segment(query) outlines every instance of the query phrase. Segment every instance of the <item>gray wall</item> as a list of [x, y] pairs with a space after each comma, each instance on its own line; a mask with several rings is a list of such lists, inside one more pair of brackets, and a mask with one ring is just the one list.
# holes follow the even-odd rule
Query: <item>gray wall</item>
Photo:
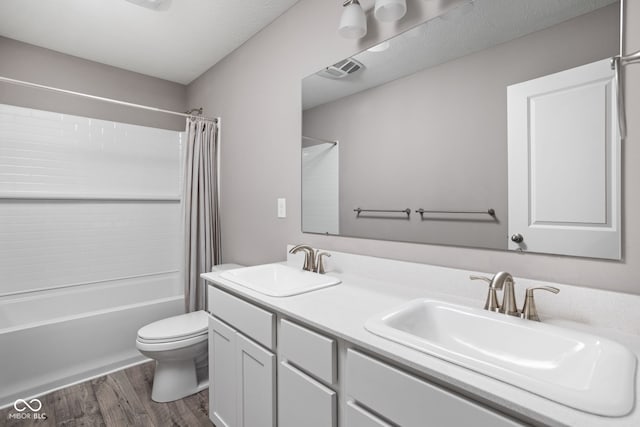
[[[119, 100], [172, 110], [183, 111], [187, 109], [186, 98], [187, 88], [183, 85], [86, 60], [6, 38], [0, 36], [0, 76], [6, 77]], [[179, 117], [110, 104], [52, 92], [0, 83], [0, 103], [134, 124], [177, 130], [184, 130], [184, 119]]]
[[[303, 0], [190, 85], [188, 91], [189, 105], [203, 105], [210, 115], [222, 115], [222, 231], [224, 261], [252, 264], [283, 260], [287, 243], [305, 242], [326, 249], [491, 272], [507, 270], [519, 276], [640, 294], [640, 167], [640, 82], [640, 65], [629, 66], [626, 70], [627, 113], [629, 121], [628, 137], [624, 145], [624, 260], [620, 262], [531, 254], [303, 234], [300, 230], [300, 148], [301, 120], [300, 83], [302, 78], [329, 64], [409, 28], [434, 12], [439, 2], [408, 0], [408, 16], [399, 24], [379, 24], [370, 18], [368, 37], [358, 42], [341, 39], [336, 31], [341, 12], [340, 1]], [[628, 52], [640, 49], [640, 2], [627, 2], [626, 39]], [[287, 197], [287, 219], [276, 218], [276, 197]]]
[[[345, 236], [374, 237], [382, 239], [507, 249], [507, 86], [616, 55], [619, 48], [619, 6], [614, 4], [555, 26], [368, 90], [303, 111], [302, 134], [340, 141], [340, 234]], [[496, 210], [496, 220], [487, 215], [424, 215], [425, 220], [413, 213], [409, 219], [403, 214], [356, 216], [352, 210], [357, 207], [376, 209], [405, 209], [478, 210], [492, 208]]]

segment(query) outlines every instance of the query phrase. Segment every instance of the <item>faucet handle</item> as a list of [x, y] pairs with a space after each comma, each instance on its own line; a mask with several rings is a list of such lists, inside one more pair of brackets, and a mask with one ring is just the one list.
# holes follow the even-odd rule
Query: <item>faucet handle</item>
[[548, 286], [540, 286], [542, 287], [527, 288], [526, 291], [525, 302], [522, 311], [520, 315], [521, 318], [536, 321], [540, 321], [535, 303], [534, 296], [534, 290], [545, 290], [556, 294], [560, 292], [559, 288]]
[[322, 256], [331, 257], [331, 253], [323, 251], [319, 251], [316, 255], [315, 262], [315, 272], [321, 274], [325, 274], [324, 262]]
[[497, 298], [496, 289], [493, 285], [493, 279], [483, 276], [469, 275], [470, 280], [481, 280], [489, 283], [489, 287], [487, 297], [484, 308], [486, 310], [498, 312], [497, 311], [501, 308]]

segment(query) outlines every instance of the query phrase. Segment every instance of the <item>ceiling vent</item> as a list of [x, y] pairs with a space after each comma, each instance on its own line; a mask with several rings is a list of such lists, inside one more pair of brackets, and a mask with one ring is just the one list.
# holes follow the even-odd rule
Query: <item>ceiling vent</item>
[[340, 79], [352, 74], [365, 68], [363, 64], [356, 60], [352, 58], [348, 58], [319, 71], [317, 74], [322, 77], [334, 79]]

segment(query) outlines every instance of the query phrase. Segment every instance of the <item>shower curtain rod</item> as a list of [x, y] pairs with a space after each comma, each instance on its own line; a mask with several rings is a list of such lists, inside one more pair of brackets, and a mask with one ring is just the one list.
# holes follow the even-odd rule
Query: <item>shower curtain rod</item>
[[332, 140], [317, 138], [303, 135], [301, 138], [304, 139], [315, 141], [323, 143], [329, 143], [335, 145], [333, 146], [337, 145], [338, 141], [336, 140]]
[[123, 101], [74, 91], [57, 88], [10, 78], [0, 76], [0, 82], [34, 88], [46, 90], [59, 93], [72, 95], [91, 99], [110, 103], [130, 107], [151, 111], [191, 118], [195, 118], [210, 121], [215, 123], [219, 123], [219, 117], [215, 118], [210, 118], [187, 113], [179, 112]]

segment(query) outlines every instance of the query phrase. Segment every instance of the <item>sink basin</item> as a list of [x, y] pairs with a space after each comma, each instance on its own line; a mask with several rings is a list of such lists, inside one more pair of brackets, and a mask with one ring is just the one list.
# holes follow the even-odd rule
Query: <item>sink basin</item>
[[220, 274], [221, 277], [237, 284], [268, 296], [283, 297], [300, 294], [339, 284], [340, 280], [332, 276], [310, 272], [297, 268], [281, 264], [266, 264], [255, 266], [228, 270]]
[[636, 356], [621, 344], [598, 336], [479, 309], [475, 309], [430, 299], [419, 299], [366, 321], [365, 328], [375, 334], [409, 347], [502, 381], [575, 409], [604, 416], [624, 416], [632, 410], [634, 405]]

